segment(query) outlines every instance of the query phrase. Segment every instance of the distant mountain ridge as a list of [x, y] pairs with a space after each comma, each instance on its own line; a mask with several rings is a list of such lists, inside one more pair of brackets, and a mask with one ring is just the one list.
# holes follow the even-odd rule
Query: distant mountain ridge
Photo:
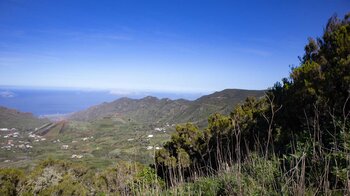
[[32, 113], [22, 112], [21, 112], [17, 110], [8, 108], [1, 106], [0, 107], [0, 128], [7, 128], [26, 129], [24, 130], [33, 129], [41, 126], [44, 124], [49, 122], [49, 120], [35, 117]]
[[142, 123], [182, 123], [186, 122], [205, 123], [209, 115], [217, 112], [227, 114], [231, 111], [235, 105], [243, 101], [248, 97], [260, 97], [264, 95], [265, 90], [253, 90], [231, 89], [227, 89], [203, 96], [193, 101], [182, 99], [173, 100], [165, 98], [161, 99], [150, 96], [140, 99], [122, 98], [115, 100], [115, 101], [94, 106], [82, 111], [74, 113], [70, 116], [70, 120], [89, 121], [108, 117], [126, 120], [131, 120]]

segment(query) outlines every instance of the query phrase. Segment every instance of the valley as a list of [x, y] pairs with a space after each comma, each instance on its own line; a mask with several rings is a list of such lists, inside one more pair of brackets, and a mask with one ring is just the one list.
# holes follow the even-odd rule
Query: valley
[[137, 161], [146, 164], [151, 163], [154, 150], [162, 145], [162, 142], [168, 140], [172, 131], [174, 130], [174, 126], [167, 126], [159, 128], [148, 125], [129, 122], [122, 123], [110, 118], [105, 118], [94, 122], [62, 121], [48, 124], [34, 132], [22, 131], [16, 131], [2, 132], [0, 142], [1, 147], [0, 152], [0, 167], [27, 167], [47, 158], [71, 160], [79, 162], [81, 161], [89, 163], [93, 167], [102, 168], [111, 164], [117, 159]]
[[161, 149], [164, 142], [169, 140], [177, 124], [189, 122], [194, 122], [200, 127], [206, 126], [208, 116], [216, 112], [225, 114], [229, 114], [235, 104], [242, 102], [246, 97], [253, 96], [258, 97], [263, 95], [265, 91], [256, 91], [229, 89], [205, 96], [193, 101], [183, 100], [159, 99], [155, 97], [147, 97], [140, 99], [121, 98], [109, 103], [103, 103], [73, 114], [64, 118], [56, 118], [52, 121], [32, 117], [34, 122], [25, 128], [26, 121], [20, 118], [13, 121], [9, 120], [5, 123], [0, 124], [0, 127], [18, 127], [14, 129], [0, 132], [0, 167], [14, 167], [25, 168], [34, 166], [38, 162], [49, 158], [61, 160], [70, 160], [74, 162], [85, 162], [93, 167], [102, 169], [114, 163], [118, 160], [135, 161], [146, 165], [154, 163], [154, 157], [155, 151]]

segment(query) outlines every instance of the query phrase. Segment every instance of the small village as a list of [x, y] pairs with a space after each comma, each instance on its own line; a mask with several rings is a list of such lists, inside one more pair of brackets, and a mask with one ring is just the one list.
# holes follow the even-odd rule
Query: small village
[[[20, 133], [17, 129], [13, 128], [9, 129], [10, 128], [1, 128], [0, 143], [1, 146], [0, 149], [5, 150], [9, 152], [15, 153], [24, 152], [28, 152], [34, 148], [34, 146], [39, 145], [43, 142], [48, 141], [45, 137], [35, 134], [32, 132], [24, 133]], [[79, 154], [72, 154], [71, 157], [73, 159], [80, 159], [84, 157], [83, 155]], [[62, 150], [67, 150], [69, 149], [69, 145], [67, 144], [62, 144], [60, 148]], [[81, 141], [87, 141], [94, 138], [92, 135], [91, 137], [87, 137], [81, 138]], [[61, 143], [60, 139], [55, 139], [57, 140], [50, 141], [53, 143]], [[3, 161], [6, 162], [10, 162], [12, 161], [7, 159]], [[72, 143], [75, 143], [79, 141], [73, 140]]]
[[[52, 149], [60, 150], [60, 151], [68, 156], [72, 159], [81, 159], [85, 157], [85, 151], [79, 150], [82, 144], [88, 142], [93, 142], [95, 138], [93, 136], [77, 138], [73, 138], [68, 141], [66, 139], [63, 143], [60, 138], [55, 138], [49, 137], [49, 140], [46, 136], [50, 131], [45, 130], [45, 135], [38, 135], [42, 133], [38, 131], [42, 128], [37, 128], [32, 131], [22, 131], [15, 128], [0, 128], [0, 152], [2, 151], [8, 154], [13, 154], [17, 156], [22, 153], [22, 155], [29, 156], [34, 152], [40, 151], [43, 146], [50, 145]], [[173, 126], [166, 123], [164, 126], [156, 127], [149, 131], [139, 139], [133, 138], [127, 139], [127, 142], [131, 142], [144, 147], [141, 147], [148, 151], [158, 150], [162, 149], [161, 144], [157, 144], [152, 141], [156, 135], [161, 134], [165, 134], [169, 128]], [[8, 158], [3, 157], [0, 161], [6, 163], [14, 161]], [[100, 150], [100, 147], [95, 148]]]

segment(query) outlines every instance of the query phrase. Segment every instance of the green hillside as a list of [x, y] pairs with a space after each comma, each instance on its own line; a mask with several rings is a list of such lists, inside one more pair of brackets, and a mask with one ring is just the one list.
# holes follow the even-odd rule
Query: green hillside
[[44, 124], [50, 122], [46, 119], [40, 119], [32, 115], [34, 114], [21, 112], [14, 109], [11, 109], [0, 106], [0, 128], [14, 128], [24, 130], [34, 129], [43, 125]]
[[177, 124], [175, 123], [193, 122], [203, 124], [205, 124], [208, 116], [216, 112], [227, 114], [230, 112], [235, 105], [243, 101], [248, 97], [260, 97], [264, 95], [264, 91], [254, 90], [225, 89], [225, 90], [201, 97], [196, 100], [192, 101], [181, 99], [176, 100], [166, 99], [157, 99], [159, 98], [149, 96], [141, 99], [122, 98], [109, 103], [104, 103], [73, 114], [70, 118], [73, 120], [86, 121], [90, 121], [107, 117], [123, 119], [125, 121], [134, 121], [140, 123], [149, 123], [151, 122], [156, 124], [160, 123]]

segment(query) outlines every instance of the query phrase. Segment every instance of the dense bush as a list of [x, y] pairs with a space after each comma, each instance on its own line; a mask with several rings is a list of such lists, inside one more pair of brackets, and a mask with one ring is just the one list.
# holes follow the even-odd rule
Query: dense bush
[[18, 193], [18, 191], [17, 190], [20, 184], [20, 182], [24, 177], [24, 173], [20, 170], [11, 168], [9, 169], [0, 169], [0, 195], [17, 195]]
[[34, 168], [28, 172], [23, 171], [19, 169], [0, 169], [0, 195], [86, 195], [114, 194], [123, 195], [137, 194], [143, 192], [147, 192], [153, 195], [161, 191], [164, 186], [164, 182], [158, 177], [152, 168], [136, 163], [121, 161], [114, 166], [100, 171], [90, 168], [83, 164], [57, 160], [49, 159], [41, 162]]
[[[156, 158], [158, 173], [171, 185], [192, 180], [199, 176], [210, 176], [238, 164], [240, 174], [242, 172], [241, 165], [248, 156], [253, 152], [257, 153], [264, 157], [265, 162], [276, 156], [281, 158], [280, 169], [285, 173], [280, 177], [285, 179], [288, 186], [274, 186], [275, 190], [282, 189], [294, 194], [301, 194], [307, 191], [314, 191], [325, 194], [333, 190], [350, 193], [350, 155], [350, 60], [350, 13], [341, 20], [334, 16], [328, 21], [323, 36], [316, 39], [309, 38], [309, 42], [305, 47], [305, 53], [300, 59], [300, 66], [292, 68], [290, 76], [277, 83], [267, 91], [266, 96], [259, 99], [248, 98], [244, 103], [235, 107], [230, 116], [215, 114], [209, 118], [207, 130], [200, 130], [192, 124], [178, 126], [170, 141], [164, 145], [164, 150], [158, 152]], [[259, 178], [268, 176], [265, 171]], [[258, 173], [253, 173], [247, 176], [258, 175]]]

